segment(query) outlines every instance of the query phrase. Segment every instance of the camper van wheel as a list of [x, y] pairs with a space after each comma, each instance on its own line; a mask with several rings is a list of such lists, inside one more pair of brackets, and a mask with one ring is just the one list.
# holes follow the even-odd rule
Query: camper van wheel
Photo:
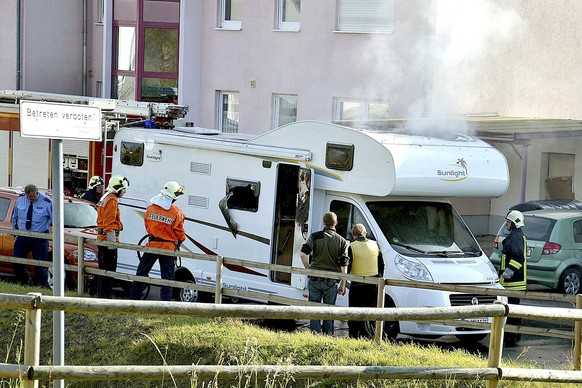
[[[185, 288], [177, 289], [175, 288], [177, 295], [176, 299], [179, 301], [186, 302], [197, 302], [198, 300], [198, 291], [195, 289]], [[195, 281], [191, 279], [182, 279], [183, 282], [195, 284]]]
[[[385, 339], [392, 340], [396, 339], [399, 333], [399, 321], [385, 321], [383, 327], [383, 336]], [[386, 295], [385, 306], [387, 308], [396, 308], [394, 301], [390, 297]]]
[[457, 335], [456, 338], [462, 342], [468, 344], [473, 344], [481, 341], [488, 335], [486, 334], [469, 334], [467, 335]]
[[[132, 282], [123, 281], [119, 281], [119, 285], [122, 289], [126, 297], [129, 297], [131, 292]], [[146, 300], [148, 297], [150, 292], [151, 286], [151, 284], [145, 284], [145, 285], [142, 292], [141, 299], [142, 300]]]

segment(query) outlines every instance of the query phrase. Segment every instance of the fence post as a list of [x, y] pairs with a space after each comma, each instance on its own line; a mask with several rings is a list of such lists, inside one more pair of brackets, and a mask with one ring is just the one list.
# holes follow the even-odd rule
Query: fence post
[[223, 256], [219, 255], [218, 255], [216, 259], [216, 276], [215, 281], [216, 279], [215, 288], [215, 304], [221, 304], [222, 302], [222, 276], [223, 260]]
[[[582, 322], [577, 320], [574, 327], [574, 370], [581, 370], [582, 354], [581, 342], [582, 338]], [[576, 298], [576, 309], [582, 309], [582, 295], [577, 293]]]
[[[28, 293], [27, 296], [33, 297], [32, 303], [30, 308], [26, 309], [25, 329], [24, 348], [24, 365], [33, 367], [39, 365], [40, 351], [41, 312], [41, 310], [37, 308], [37, 304], [42, 294], [40, 293]], [[38, 380], [28, 380], [27, 377], [23, 376], [22, 383], [23, 388], [38, 388]]]
[[[504, 333], [504, 326], [506, 318], [505, 316], [494, 316], [492, 319], [489, 348], [488, 363], [488, 368], [499, 368], [501, 364]], [[486, 388], [497, 388], [499, 384], [499, 380], [486, 380]], [[508, 311], [505, 303], [506, 309], [506, 316]]]
[[85, 287], [84, 278], [84, 237], [78, 237], [78, 244], [77, 251], [78, 249], [77, 266], [77, 292], [78, 296], [83, 296]]
[[[377, 304], [377, 308], [383, 308], [385, 301], [385, 292], [384, 290], [385, 286], [385, 282], [384, 278], [380, 278], [378, 281]], [[375, 321], [375, 340], [377, 343], [381, 343], [383, 338], [383, 333], [384, 321]]]

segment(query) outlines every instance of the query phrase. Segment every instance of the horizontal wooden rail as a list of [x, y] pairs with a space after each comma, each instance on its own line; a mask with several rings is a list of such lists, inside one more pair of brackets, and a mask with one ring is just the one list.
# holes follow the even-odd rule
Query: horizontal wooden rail
[[503, 316], [507, 314], [507, 306], [501, 303], [489, 305], [425, 308], [388, 308], [384, 309], [325, 306], [283, 306], [261, 305], [229, 305], [171, 302], [122, 300], [89, 298], [47, 296], [35, 297], [28, 295], [0, 294], [0, 308], [30, 308], [34, 306], [38, 309], [57, 311], [76, 312], [92, 312], [102, 310], [106, 313], [119, 314], [156, 314], [189, 315], [201, 317], [264, 318], [273, 319], [332, 319], [355, 320], [418, 320], [460, 318], [473, 318], [487, 316]]

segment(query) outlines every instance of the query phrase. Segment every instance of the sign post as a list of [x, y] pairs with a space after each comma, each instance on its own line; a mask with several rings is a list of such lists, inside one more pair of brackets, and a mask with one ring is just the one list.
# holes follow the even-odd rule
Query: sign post
[[[102, 132], [101, 111], [99, 107], [83, 105], [40, 102], [22, 100], [20, 104], [20, 132], [22, 137], [51, 138], [51, 179], [53, 195], [53, 291], [54, 296], [64, 296], [65, 273], [64, 268], [64, 214], [63, 210], [64, 186], [62, 170], [63, 162], [63, 148], [62, 139], [69, 139], [91, 141], [101, 141]], [[64, 366], [64, 311], [53, 311], [53, 365]], [[64, 387], [64, 380], [58, 380], [53, 382], [55, 387]], [[84, 260], [80, 256], [77, 260]]]

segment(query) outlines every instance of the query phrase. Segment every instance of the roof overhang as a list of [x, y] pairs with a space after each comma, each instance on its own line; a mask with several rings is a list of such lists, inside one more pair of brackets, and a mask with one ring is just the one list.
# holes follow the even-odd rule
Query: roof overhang
[[431, 134], [435, 135], [440, 131], [468, 133], [489, 142], [527, 143], [533, 139], [549, 138], [578, 137], [582, 136], [582, 120], [534, 118], [491, 115], [469, 115], [461, 117], [402, 119], [394, 119], [367, 121], [338, 121], [337, 124], [358, 128], [364, 128], [374, 130], [383, 130], [412, 133], [430, 136]]

